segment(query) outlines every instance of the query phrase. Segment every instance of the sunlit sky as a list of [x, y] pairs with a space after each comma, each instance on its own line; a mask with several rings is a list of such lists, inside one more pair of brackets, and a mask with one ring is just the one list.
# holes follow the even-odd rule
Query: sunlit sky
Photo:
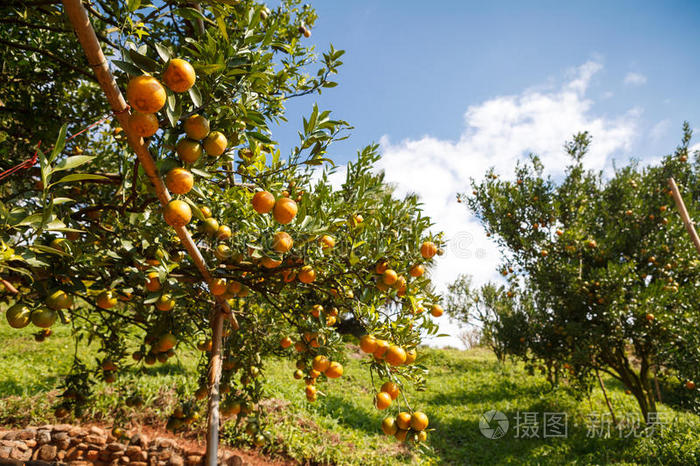
[[[302, 97], [288, 105], [289, 124], [275, 130], [276, 138], [287, 153], [296, 141], [302, 115], [308, 114], [314, 102], [355, 126], [351, 138], [335, 146], [329, 155], [342, 164], [353, 158], [357, 150], [370, 142], [380, 142], [385, 156], [381, 165], [400, 193], [419, 192], [438, 230], [444, 230], [453, 242], [432, 275], [441, 290], [459, 273], [472, 273], [477, 284], [497, 279], [498, 252], [483, 234], [483, 229], [455, 199], [455, 193], [468, 190], [469, 177], [479, 178], [490, 165], [507, 176], [515, 163], [532, 151], [542, 155], [550, 173], [560, 174], [566, 162], [560, 147], [575, 131], [590, 130], [594, 140], [588, 167], [602, 169], [635, 158], [648, 161], [672, 151], [678, 143], [683, 120], [700, 130], [700, 1], [497, 1], [493, 2], [451, 1], [440, 2], [355, 0], [351, 2], [321, 1], [312, 2], [320, 17], [308, 41], [324, 51], [331, 44], [346, 51], [336, 87], [319, 96]], [[459, 329], [445, 319], [442, 330], [455, 335]], [[443, 338], [432, 345], [460, 344], [455, 338]]]

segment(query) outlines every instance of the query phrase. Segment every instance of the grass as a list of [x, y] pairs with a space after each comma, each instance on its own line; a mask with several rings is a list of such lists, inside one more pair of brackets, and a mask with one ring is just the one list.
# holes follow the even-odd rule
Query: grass
[[[564, 387], [552, 391], [543, 377], [528, 375], [520, 363], [498, 364], [491, 352], [481, 349], [468, 351], [423, 349], [420, 360], [431, 369], [426, 391], [408, 392], [409, 400], [429, 416], [431, 431], [427, 444], [419, 449], [400, 444], [380, 434], [380, 424], [384, 414], [372, 407], [371, 379], [359, 359], [351, 358], [346, 364], [344, 377], [318, 386], [327, 395], [314, 404], [306, 403], [302, 382], [291, 378], [293, 362], [274, 358], [266, 361], [265, 370], [269, 400], [264, 403], [265, 425], [274, 440], [264, 450], [269, 454], [278, 454], [312, 464], [586, 464], [700, 464], [700, 417], [661, 406], [662, 413], [675, 423], [658, 436], [620, 438], [613, 429], [611, 438], [587, 437], [586, 419], [591, 413], [607, 411], [601, 391], [596, 388], [589, 399], [578, 400]], [[61, 377], [69, 371], [74, 347], [67, 328], [57, 326], [52, 336], [41, 344], [34, 342], [30, 329], [12, 330], [2, 318], [0, 325], [0, 427], [53, 422], [51, 405], [55, 402]], [[181, 351], [178, 362], [144, 369], [133, 368], [122, 371], [117, 385], [98, 384], [91, 408], [82, 415], [84, 421], [127, 423], [132, 420], [161, 426], [179, 399], [194, 391], [196, 380], [189, 376], [197, 362], [195, 354]], [[565, 412], [568, 418], [568, 436], [564, 438], [515, 438], [513, 426], [517, 412], [536, 412], [541, 426], [543, 412]], [[506, 414], [512, 426], [503, 439], [491, 440], [481, 434], [478, 422], [487, 410], [499, 410]], [[617, 415], [637, 412], [636, 403], [615, 380], [604, 379]], [[124, 407], [123, 400], [135, 390], [145, 398], [148, 407], [137, 410]], [[236, 442], [232, 422], [224, 427], [224, 438]]]

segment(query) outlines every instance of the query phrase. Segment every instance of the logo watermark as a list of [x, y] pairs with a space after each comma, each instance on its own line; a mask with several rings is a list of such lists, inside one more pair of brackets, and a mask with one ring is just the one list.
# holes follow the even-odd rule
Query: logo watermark
[[504, 437], [509, 428], [509, 422], [507, 416], [502, 412], [494, 410], [484, 412], [479, 421], [479, 428], [481, 432], [486, 438], [493, 439], [498, 439]]

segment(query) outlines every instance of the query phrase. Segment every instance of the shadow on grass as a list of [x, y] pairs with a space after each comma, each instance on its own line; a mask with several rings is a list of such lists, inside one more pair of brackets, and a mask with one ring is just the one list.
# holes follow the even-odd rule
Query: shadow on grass
[[28, 385], [26, 384], [21, 384], [13, 380], [6, 380], [0, 381], [0, 397], [19, 396], [33, 396], [50, 390], [56, 387], [58, 383], [58, 376], [48, 376], [40, 380], [40, 383], [36, 383]]
[[318, 405], [318, 411], [335, 419], [341, 424], [354, 429], [362, 430], [370, 434], [376, 434], [380, 433], [380, 422], [376, 416], [372, 416], [365, 410], [359, 408], [349, 402], [345, 399], [336, 395], [330, 394], [325, 397], [324, 403]]
[[495, 404], [512, 399], [526, 397], [536, 397], [546, 392], [544, 386], [534, 385], [521, 386], [507, 379], [503, 379], [494, 386], [493, 384], [474, 386], [468, 386], [459, 387], [450, 392], [438, 391], [433, 397], [428, 400], [431, 405], [446, 405], [450, 406], [461, 405], [484, 404], [482, 403]]

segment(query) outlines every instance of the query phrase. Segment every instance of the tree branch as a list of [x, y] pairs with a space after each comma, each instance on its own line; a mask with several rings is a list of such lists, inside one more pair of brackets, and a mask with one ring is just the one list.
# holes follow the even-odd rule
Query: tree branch
[[93, 74], [82, 69], [58, 57], [51, 52], [47, 50], [42, 49], [27, 45], [19, 44], [4, 40], [5, 39], [0, 39], [0, 44], [4, 44], [12, 48], [39, 53], [52, 60], [63, 65], [68, 68], [82, 75], [93, 82], [97, 82], [96, 78]]

